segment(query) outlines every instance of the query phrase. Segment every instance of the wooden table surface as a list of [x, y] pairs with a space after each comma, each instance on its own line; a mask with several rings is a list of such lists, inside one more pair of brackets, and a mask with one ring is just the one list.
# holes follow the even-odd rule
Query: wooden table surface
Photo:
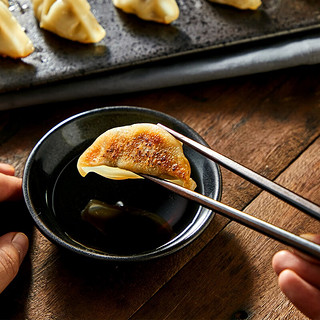
[[[167, 257], [140, 263], [106, 263], [73, 256], [51, 243], [34, 227], [23, 202], [16, 203], [5, 203], [0, 205], [1, 219], [1, 232], [21, 230], [27, 233], [31, 241], [29, 253], [22, 265], [19, 275], [0, 297], [0, 318], [9, 319], [226, 319], [304, 319], [303, 315], [290, 303], [277, 287], [277, 278], [271, 267], [272, 255], [285, 246], [217, 214], [206, 230], [189, 246]], [[10, 163], [16, 167], [17, 175], [22, 175], [26, 158], [38, 140], [51, 128], [62, 120], [79, 112], [103, 106], [125, 105], [145, 107], [164, 112], [186, 123], [200, 134], [212, 148], [267, 177], [274, 180], [320, 205], [320, 66], [310, 66], [174, 88], [42, 106], [36, 106], [0, 112], [0, 161]], [[222, 202], [284, 228], [296, 234], [320, 231], [320, 223], [222, 168], [223, 189]]]

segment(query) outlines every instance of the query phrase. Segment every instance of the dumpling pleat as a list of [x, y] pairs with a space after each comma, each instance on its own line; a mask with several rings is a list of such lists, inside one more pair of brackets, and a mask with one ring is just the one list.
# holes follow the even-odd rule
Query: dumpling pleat
[[84, 43], [95, 43], [100, 41], [104, 38], [106, 33], [105, 31], [98, 22], [90, 10], [90, 4], [85, 0], [33, 0], [34, 13], [39, 22], [40, 27], [67, 39]]

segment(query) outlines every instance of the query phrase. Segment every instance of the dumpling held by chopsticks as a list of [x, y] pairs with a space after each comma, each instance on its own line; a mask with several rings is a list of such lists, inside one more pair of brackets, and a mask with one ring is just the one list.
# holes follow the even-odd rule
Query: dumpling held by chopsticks
[[22, 28], [18, 22], [9, 10], [8, 6], [8, 2], [5, 0], [0, 0], [0, 55], [2, 56], [14, 58], [16, 59], [25, 57], [32, 53], [34, 50], [33, 44]]
[[138, 173], [151, 175], [166, 179], [190, 189], [195, 190], [196, 184], [190, 176], [191, 172], [190, 164], [183, 152], [182, 143], [174, 138], [171, 134], [156, 125], [147, 123], [141, 123], [111, 129], [100, 135], [86, 151], [82, 154], [78, 160], [77, 167], [79, 172], [83, 176], [90, 172], [94, 172], [108, 178], [117, 180], [128, 179], [136, 179], [141, 178]]
[[90, 6], [87, 0], [33, 0], [34, 13], [40, 24], [40, 27], [67, 39], [84, 43], [96, 43], [103, 39], [106, 33], [105, 31], [98, 22], [90, 10]]

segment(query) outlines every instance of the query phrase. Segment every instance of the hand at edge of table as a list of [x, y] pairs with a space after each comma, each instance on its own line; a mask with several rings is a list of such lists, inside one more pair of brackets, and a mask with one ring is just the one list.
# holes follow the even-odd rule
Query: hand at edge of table
[[[10, 232], [0, 237], [0, 293], [5, 289], [18, 273], [20, 266], [28, 250], [29, 242], [27, 237], [24, 233], [18, 232]], [[22, 198], [22, 182], [21, 178], [15, 177], [14, 174], [15, 170], [11, 165], [0, 163], [0, 201], [17, 200]]]
[[[312, 258], [296, 251], [283, 250], [276, 253], [273, 258], [272, 263], [273, 268], [278, 276], [278, 283], [281, 290], [296, 307], [304, 314], [311, 319], [316, 320], [320, 319], [320, 261]], [[301, 236], [313, 242], [320, 244], [320, 235], [307, 234]]]

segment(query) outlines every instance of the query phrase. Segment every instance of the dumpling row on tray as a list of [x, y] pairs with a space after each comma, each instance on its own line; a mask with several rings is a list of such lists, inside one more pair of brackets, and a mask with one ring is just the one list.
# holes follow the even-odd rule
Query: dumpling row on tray
[[[35, 16], [39, 22], [39, 26], [60, 36], [67, 39], [84, 43], [95, 43], [101, 41], [104, 37], [106, 33], [91, 12], [89, 3], [85, 0], [32, 0], [34, 12]], [[34, 50], [33, 44], [9, 9], [7, 0], [0, 0], [0, 55], [5, 57], [18, 58], [23, 58], [31, 54]]]
[[[179, 8], [175, 0], [112, 0], [114, 5], [125, 12], [137, 15], [140, 18], [144, 20], [148, 20], [167, 24], [171, 23], [179, 17]], [[232, 6], [244, 10], [256, 10], [261, 4], [261, 0], [208, 0], [216, 3]]]
[[[32, 0], [34, 12], [35, 16], [39, 22], [39, 26], [60, 36], [67, 39], [84, 43], [95, 43], [101, 41], [107, 34], [91, 12], [89, 3], [85, 0]], [[9, 9], [8, 0], [0, 0], [0, 55], [15, 58], [22, 58], [27, 56], [34, 51], [33, 44]], [[134, 14], [143, 20], [154, 21], [160, 23], [169, 24], [179, 17], [179, 8], [175, 0], [112, 0], [115, 7], [127, 13]], [[256, 10], [261, 4], [261, 0], [209, 0], [209, 1], [233, 6], [240, 9], [244, 9]]]

